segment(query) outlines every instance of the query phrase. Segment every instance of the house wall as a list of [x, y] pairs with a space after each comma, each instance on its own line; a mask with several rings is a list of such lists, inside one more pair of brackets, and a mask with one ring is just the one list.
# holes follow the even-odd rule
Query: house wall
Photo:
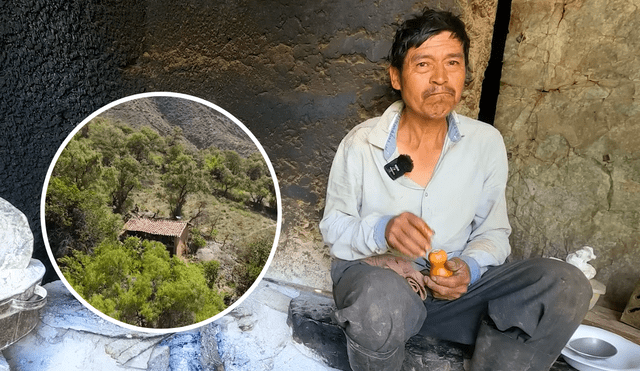
[[177, 254], [179, 257], [186, 255], [188, 251], [188, 247], [187, 245], [189, 233], [189, 229], [185, 228], [181, 235], [181, 236], [175, 238], [175, 243]]
[[132, 231], [126, 231], [125, 234], [127, 236], [131, 236], [146, 240], [159, 242], [164, 245], [171, 256], [176, 255], [179, 247], [180, 238], [176, 237], [156, 235], [144, 232]]

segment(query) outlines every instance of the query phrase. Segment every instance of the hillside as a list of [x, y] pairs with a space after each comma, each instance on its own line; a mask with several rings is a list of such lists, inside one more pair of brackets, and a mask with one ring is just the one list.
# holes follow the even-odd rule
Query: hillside
[[194, 101], [172, 97], [148, 97], [128, 101], [118, 105], [104, 112], [98, 116], [124, 122], [137, 129], [147, 125], [158, 131], [160, 135], [165, 136], [172, 134], [174, 125], [180, 127], [188, 143], [198, 149], [202, 149], [212, 146], [225, 150], [234, 150], [245, 158], [257, 151], [256, 146], [243, 130], [227, 117], [214, 109]]

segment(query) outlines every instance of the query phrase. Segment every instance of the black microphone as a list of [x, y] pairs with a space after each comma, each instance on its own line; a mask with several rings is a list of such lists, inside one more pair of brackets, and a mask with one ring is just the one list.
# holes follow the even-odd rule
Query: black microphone
[[411, 158], [407, 155], [402, 154], [384, 166], [385, 171], [389, 175], [392, 180], [395, 180], [403, 175], [408, 172], [411, 172], [413, 168], [413, 162]]

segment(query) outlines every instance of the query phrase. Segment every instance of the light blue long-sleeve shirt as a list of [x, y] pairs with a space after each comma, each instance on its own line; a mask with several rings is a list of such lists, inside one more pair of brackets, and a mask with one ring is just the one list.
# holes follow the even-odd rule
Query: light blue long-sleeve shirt
[[[475, 282], [488, 267], [503, 264], [510, 252], [508, 237], [511, 231], [507, 215], [505, 195], [508, 167], [506, 152], [501, 134], [492, 126], [452, 112], [448, 117], [448, 130], [441, 154], [429, 183], [424, 188], [405, 176], [392, 180], [383, 167], [398, 156], [396, 137], [399, 120], [404, 104], [399, 101], [389, 107], [382, 116], [368, 120], [352, 129], [339, 146], [334, 159], [329, 178], [324, 214], [320, 227], [325, 242], [330, 248], [331, 256], [345, 260], [355, 260], [387, 252], [390, 248], [384, 235], [386, 226], [391, 218], [407, 211], [421, 217], [435, 232], [431, 244], [433, 249], [444, 249], [452, 257], [460, 257], [470, 266], [471, 283]], [[415, 261], [417, 267], [426, 265], [423, 257]]]

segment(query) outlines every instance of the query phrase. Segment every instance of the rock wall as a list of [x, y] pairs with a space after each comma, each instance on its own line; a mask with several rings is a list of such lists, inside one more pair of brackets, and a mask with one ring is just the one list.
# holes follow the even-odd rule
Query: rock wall
[[599, 271], [595, 278], [607, 285], [607, 294], [599, 300], [602, 304], [619, 310], [623, 309], [640, 274], [640, 124], [640, 105], [638, 89], [640, 85], [640, 13], [636, 2], [610, 0], [513, 0], [511, 20], [504, 61], [495, 125], [505, 136], [510, 159], [510, 175], [508, 193], [510, 219], [514, 230], [511, 239], [515, 257], [552, 256], [564, 259], [567, 254], [585, 245], [593, 246], [597, 259], [590, 263]]
[[48, 167], [58, 147], [71, 130], [88, 115], [109, 102], [128, 95], [149, 91], [171, 91], [193, 95], [213, 102], [240, 119], [259, 139], [274, 164], [281, 185], [285, 222], [277, 255], [270, 271], [272, 276], [323, 288], [328, 288], [328, 253], [321, 240], [317, 225], [321, 216], [328, 172], [337, 145], [349, 129], [365, 119], [380, 114], [395, 98], [389, 86], [384, 59], [388, 51], [395, 28], [403, 19], [427, 6], [449, 9], [461, 14], [467, 23], [473, 40], [470, 58], [475, 79], [467, 89], [459, 111], [470, 116], [477, 115], [482, 75], [488, 59], [497, 0], [471, 0], [458, 3], [454, 0], [415, 0], [362, 2], [358, 0], [304, 1], [276, 0], [267, 2], [255, 0], [215, 1], [189, 0], [179, 2], [164, 0], [140, 0], [88, 2], [73, 0], [63, 3], [53, 0], [28, 0], [19, 5], [9, 5], [0, 15], [0, 44], [7, 46], [0, 51], [0, 108], [4, 135], [0, 135], [0, 196], [12, 203], [27, 215], [35, 236], [35, 256], [46, 261], [39, 220], [39, 197]]
[[94, 111], [116, 99], [139, 92], [142, 88], [122, 79], [122, 68], [136, 59], [142, 50], [142, 34], [136, 30], [144, 21], [144, 10], [138, 0], [106, 0], [99, 3], [77, 0], [62, 2], [51, 0], [28, 0], [19, 2], [3, 2], [0, 14], [0, 135], [0, 197], [8, 201], [25, 214], [34, 235], [34, 257], [42, 261], [48, 268], [45, 280], [56, 279], [45, 250], [40, 225], [40, 197], [47, 170], [59, 146], [75, 126]]
[[126, 76], [152, 89], [185, 92], [210, 100], [229, 111], [249, 127], [264, 146], [277, 171], [283, 197], [284, 224], [276, 256], [268, 276], [326, 289], [330, 288], [328, 249], [323, 245], [317, 225], [321, 217], [328, 173], [337, 145], [350, 128], [367, 118], [379, 115], [396, 98], [389, 86], [385, 61], [395, 29], [402, 20], [427, 5], [451, 10], [463, 15], [474, 41], [470, 57], [475, 78], [467, 89], [459, 111], [472, 116], [477, 115], [482, 77], [489, 56], [496, 1], [473, 1], [459, 5], [453, 1], [406, 1], [365, 3], [358, 1], [301, 2], [281, 0], [267, 8], [257, 1], [245, 1], [203, 6], [194, 1], [187, 1], [176, 7], [166, 0], [149, 0], [147, 5], [155, 11], [146, 18], [144, 53], [138, 61], [124, 71]]

